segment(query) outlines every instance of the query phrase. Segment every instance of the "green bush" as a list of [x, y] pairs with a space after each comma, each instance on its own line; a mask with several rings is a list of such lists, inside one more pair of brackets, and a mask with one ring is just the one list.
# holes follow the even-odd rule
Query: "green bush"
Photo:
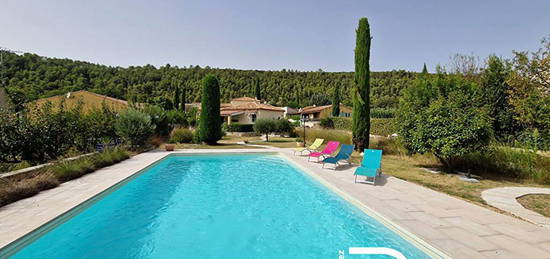
[[277, 123], [277, 127], [276, 132], [280, 134], [288, 134], [292, 132], [294, 127], [292, 125], [287, 119], [278, 119], [276, 125]]
[[45, 162], [66, 154], [70, 149], [79, 152], [88, 152], [94, 149], [99, 142], [109, 142], [117, 138], [114, 126], [114, 122], [116, 118], [116, 113], [106, 106], [98, 109], [94, 109], [83, 115], [80, 104], [71, 109], [66, 109], [62, 102], [59, 106], [53, 107], [50, 103], [39, 108], [33, 107], [29, 110], [22, 111], [17, 115], [8, 111], [0, 111], [0, 162], [18, 163], [24, 161], [34, 164]]
[[19, 161], [22, 152], [24, 147], [23, 144], [25, 141], [25, 126], [17, 115], [6, 110], [0, 109], [0, 161], [14, 163]]
[[222, 132], [221, 125], [222, 123], [220, 115], [220, 91], [218, 79], [212, 75], [207, 75], [203, 80], [203, 84], [201, 102], [201, 109], [199, 127], [197, 134], [197, 140], [200, 142], [204, 142], [208, 144], [214, 144], [222, 138]]
[[265, 134], [266, 136], [266, 141], [269, 141], [268, 137], [270, 133], [272, 133], [277, 132], [278, 128], [277, 120], [271, 119], [257, 119], [253, 127], [255, 132], [259, 134]]
[[192, 142], [194, 138], [194, 134], [193, 133], [190, 129], [184, 128], [177, 128], [173, 129], [170, 135], [170, 142], [173, 143], [190, 143]]
[[[338, 141], [344, 144], [351, 144], [351, 134], [349, 131], [337, 130], [318, 129], [314, 129], [306, 128], [306, 140], [308, 145], [312, 143], [317, 138], [325, 139], [325, 143], [329, 141]], [[299, 129], [298, 128], [294, 131], [302, 140], [304, 134], [303, 129]]]
[[319, 125], [323, 128], [331, 129], [335, 128], [333, 119], [330, 117], [325, 117], [327, 118], [322, 118]]
[[397, 132], [396, 127], [394, 122], [395, 120], [391, 118], [371, 118], [371, 127], [370, 131], [372, 135], [387, 136], [393, 134]]
[[405, 147], [412, 153], [431, 153], [439, 159], [446, 167], [451, 168], [460, 157], [473, 152], [482, 151], [487, 147], [492, 136], [491, 121], [488, 116], [486, 110], [481, 107], [476, 106], [478, 88], [475, 85], [456, 76], [440, 75], [432, 80], [417, 80], [415, 84], [404, 91], [397, 120], [399, 124], [399, 133]]
[[128, 109], [121, 112], [115, 123], [115, 128], [118, 135], [128, 144], [132, 146], [143, 146], [154, 133], [155, 126], [152, 124], [150, 116], [138, 110], [134, 109]]
[[117, 113], [107, 106], [103, 104], [103, 107], [99, 109], [94, 109], [89, 112], [84, 116], [82, 118], [85, 120], [86, 130], [82, 130], [78, 136], [82, 136], [81, 143], [77, 145], [79, 150], [90, 150], [94, 149], [96, 144], [101, 143], [106, 143], [115, 141], [118, 137], [114, 125], [117, 117]]
[[228, 125], [226, 124], [225, 126], [227, 131], [230, 132], [252, 132], [254, 131], [253, 124], [244, 124], [236, 123], [232, 123]]

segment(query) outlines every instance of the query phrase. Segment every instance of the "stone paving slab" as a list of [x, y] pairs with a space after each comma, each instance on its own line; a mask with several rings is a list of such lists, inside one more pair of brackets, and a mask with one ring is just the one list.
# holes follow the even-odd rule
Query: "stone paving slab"
[[[307, 162], [307, 158], [292, 155], [292, 149], [263, 149], [183, 150], [174, 153], [278, 152], [313, 176], [331, 185], [334, 189], [344, 193], [407, 231], [412, 233], [436, 248], [455, 258], [550, 258], [550, 230], [542, 228], [524, 221], [492, 211], [476, 205], [424, 187], [392, 177], [384, 176], [378, 180], [376, 186], [353, 182], [353, 168], [345, 167], [335, 171], [321, 168], [320, 164]], [[159, 150], [140, 154], [120, 163], [104, 168], [75, 180], [64, 183], [56, 188], [42, 192], [36, 196], [22, 200], [0, 208], [0, 248], [42, 225], [113, 185], [132, 175], [170, 153]]]
[[335, 171], [322, 169], [320, 164], [306, 162], [308, 158], [293, 156], [291, 151], [280, 151], [286, 157], [294, 161], [340, 190], [352, 196], [368, 207], [454, 258], [550, 258], [549, 248], [550, 244], [550, 230], [529, 223], [485, 208], [428, 188], [393, 177], [385, 176], [374, 186], [366, 184], [354, 183], [353, 172], [355, 168], [343, 168]]
[[495, 188], [483, 191], [482, 194], [482, 198], [490, 205], [519, 217], [525, 220], [546, 228], [550, 229], [550, 218], [544, 216], [536, 212], [527, 209], [520, 204], [517, 200], [519, 197], [530, 194], [550, 194], [550, 188], [519, 187], [502, 187], [500, 188]]

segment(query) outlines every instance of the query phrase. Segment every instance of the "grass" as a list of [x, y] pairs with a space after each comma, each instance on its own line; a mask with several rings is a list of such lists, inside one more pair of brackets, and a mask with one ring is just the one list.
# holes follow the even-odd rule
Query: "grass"
[[523, 206], [528, 209], [536, 212], [547, 217], [550, 217], [550, 194], [534, 194], [530, 195], [527, 195], [517, 198], [518, 202]]
[[297, 147], [296, 140], [296, 138], [278, 137], [270, 137], [268, 142], [264, 141], [260, 139], [252, 139], [246, 140], [251, 144], [263, 145], [268, 146], [282, 148], [293, 148]]
[[41, 168], [22, 176], [21, 175], [10, 178], [4, 178], [0, 180], [0, 207], [16, 201], [22, 199], [35, 195], [44, 190], [54, 188], [63, 182], [71, 180], [92, 172], [100, 168], [114, 164], [130, 157], [130, 153], [122, 149], [111, 149], [103, 152], [80, 158], [73, 160], [68, 160], [56, 162], [52, 165]]
[[[484, 206], [489, 207], [481, 197], [481, 193], [485, 190], [493, 188], [509, 186], [523, 186], [548, 187], [536, 183], [531, 179], [517, 179], [506, 174], [502, 174], [486, 171], [478, 183], [467, 182], [460, 180], [456, 174], [442, 172], [438, 174], [428, 172], [425, 168], [442, 168], [439, 162], [433, 155], [418, 155], [408, 156], [400, 145], [394, 141], [385, 138], [371, 139], [370, 148], [384, 149], [384, 155], [382, 161], [382, 173], [411, 182], [419, 184], [431, 189], [441, 192]], [[362, 158], [358, 153], [354, 153], [351, 159], [353, 163], [358, 164], [361, 162]]]
[[[345, 144], [351, 144], [352, 137], [351, 132], [344, 130], [339, 130], [319, 129], [315, 128], [311, 129], [307, 128], [306, 131], [306, 139], [308, 144], [312, 143], [316, 138], [320, 138], [326, 140], [323, 142], [334, 141], [338, 141]], [[299, 128], [296, 129], [296, 134], [298, 134], [300, 138], [303, 138], [303, 130]]]

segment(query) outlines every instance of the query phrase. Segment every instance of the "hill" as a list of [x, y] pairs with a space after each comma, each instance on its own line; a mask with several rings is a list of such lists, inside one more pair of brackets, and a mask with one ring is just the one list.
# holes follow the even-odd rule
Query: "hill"
[[[66, 93], [70, 91], [87, 90], [112, 97], [136, 102], [165, 104], [171, 100], [176, 86], [185, 89], [185, 101], [190, 102], [198, 101], [200, 97], [200, 81], [207, 74], [214, 74], [220, 78], [222, 101], [226, 102], [235, 97], [246, 96], [254, 96], [255, 80], [259, 79], [262, 90], [262, 95], [269, 103], [278, 105], [303, 106], [314, 104], [321, 105], [328, 103], [333, 89], [338, 83], [342, 92], [342, 103], [351, 104], [351, 87], [353, 83], [353, 72], [305, 72], [289, 70], [275, 71], [224, 69], [194, 66], [182, 67], [167, 65], [157, 68], [151, 65], [124, 67], [114, 67], [67, 59], [49, 58], [27, 53], [22, 55], [5, 52], [4, 76], [7, 77], [7, 92], [16, 105], [42, 98]], [[395, 107], [400, 91], [411, 83], [416, 77], [417, 73], [400, 70], [399, 71], [373, 72], [371, 78], [373, 103], [375, 107]]]

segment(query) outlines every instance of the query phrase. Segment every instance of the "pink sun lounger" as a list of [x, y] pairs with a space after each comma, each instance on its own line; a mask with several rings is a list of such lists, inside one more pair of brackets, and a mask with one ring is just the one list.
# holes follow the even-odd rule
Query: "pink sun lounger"
[[321, 157], [324, 159], [327, 156], [329, 156], [337, 150], [340, 143], [337, 141], [329, 141], [326, 146], [325, 149], [320, 152], [313, 152], [309, 154], [308, 160], [309, 162], [311, 157], [316, 157], [318, 162]]

